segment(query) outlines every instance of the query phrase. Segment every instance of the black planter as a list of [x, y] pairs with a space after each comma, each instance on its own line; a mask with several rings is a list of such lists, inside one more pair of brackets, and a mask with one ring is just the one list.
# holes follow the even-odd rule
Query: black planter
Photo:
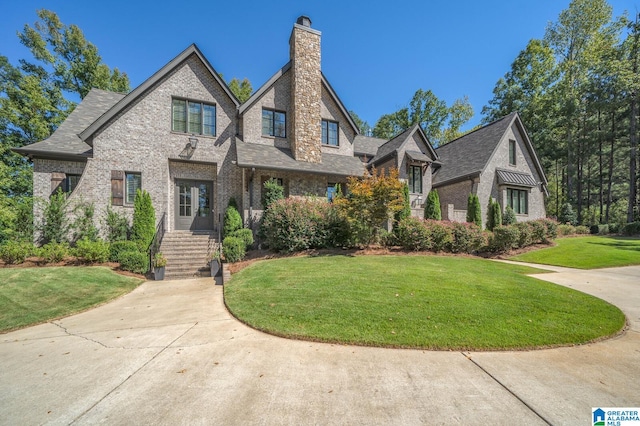
[[220, 261], [217, 259], [212, 259], [210, 262], [210, 269], [211, 277], [215, 277], [219, 275], [220, 271]]
[[157, 280], [164, 280], [165, 272], [165, 268], [164, 266], [162, 267], [155, 267], [154, 270], [154, 279]]

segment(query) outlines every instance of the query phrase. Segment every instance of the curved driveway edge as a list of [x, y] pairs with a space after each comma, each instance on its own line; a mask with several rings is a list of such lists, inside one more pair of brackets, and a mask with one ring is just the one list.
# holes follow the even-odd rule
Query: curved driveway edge
[[311, 424], [522, 424], [588, 424], [593, 406], [640, 406], [640, 267], [590, 271], [568, 271], [538, 275], [540, 278], [591, 293], [620, 307], [630, 320], [630, 330], [615, 339], [577, 347], [525, 352], [464, 353], [354, 347], [288, 340], [260, 333], [234, 320], [224, 308], [221, 287], [213, 285], [212, 279], [148, 282], [122, 298], [88, 312], [0, 336], [0, 424]]

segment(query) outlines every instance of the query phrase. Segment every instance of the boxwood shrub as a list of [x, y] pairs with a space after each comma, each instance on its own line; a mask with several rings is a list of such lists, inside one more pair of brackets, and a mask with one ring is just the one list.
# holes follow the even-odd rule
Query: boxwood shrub
[[100, 263], [107, 262], [110, 256], [109, 243], [101, 240], [93, 241], [87, 238], [83, 238], [77, 242], [73, 253], [77, 258], [89, 263]]
[[51, 242], [42, 246], [39, 250], [39, 256], [47, 263], [57, 263], [62, 261], [68, 256], [70, 251], [68, 243], [59, 243]]
[[10, 240], [3, 244], [0, 248], [0, 257], [5, 263], [10, 264], [19, 264], [24, 263], [27, 257], [31, 256], [34, 251], [34, 247], [32, 243]]
[[520, 232], [516, 226], [498, 226], [494, 228], [493, 235], [490, 239], [489, 247], [492, 251], [499, 252], [505, 252], [511, 249], [519, 246]]
[[119, 262], [121, 252], [135, 251], [139, 251], [137, 243], [133, 241], [124, 240], [120, 241], [116, 241], [110, 244], [110, 251], [109, 260], [113, 262]]
[[147, 253], [141, 252], [137, 250], [123, 251], [118, 254], [118, 258], [117, 260], [120, 264], [120, 269], [140, 274], [146, 273], [149, 269], [149, 258]]
[[243, 259], [245, 255], [245, 242], [240, 238], [232, 236], [229, 236], [224, 238], [222, 246], [223, 246], [223, 251], [224, 259], [228, 262], [232, 263], [237, 262]]

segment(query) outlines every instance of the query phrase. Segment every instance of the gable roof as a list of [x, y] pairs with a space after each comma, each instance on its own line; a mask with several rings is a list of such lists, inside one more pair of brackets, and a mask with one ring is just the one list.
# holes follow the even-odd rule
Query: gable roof
[[416, 123], [403, 132], [379, 147], [375, 156], [369, 163], [372, 164], [377, 164], [387, 159], [398, 152], [403, 145], [417, 132], [421, 137], [425, 144], [430, 154], [431, 154], [432, 162], [436, 162], [439, 158], [438, 154], [436, 153], [427, 137], [418, 123]]
[[386, 143], [387, 139], [372, 137], [361, 135], [357, 135], [354, 140], [354, 154], [358, 155], [359, 154], [366, 155], [370, 157], [374, 157], [378, 151], [379, 147]]
[[114, 117], [147, 92], [157, 83], [188, 59], [190, 56], [195, 55], [202, 62], [214, 79], [222, 88], [237, 108], [240, 104], [238, 100], [218, 74], [195, 44], [191, 45], [141, 84], [128, 94], [115, 105], [80, 133], [80, 137], [91, 145], [92, 141], [88, 139], [97, 131]]
[[273, 146], [239, 141], [236, 143], [237, 165], [246, 168], [253, 167], [264, 169], [335, 175], [344, 176], [362, 176], [365, 170], [364, 163], [357, 157], [336, 154], [322, 153], [322, 163], [313, 163], [295, 160], [290, 149], [280, 148]]
[[[272, 76], [239, 107], [239, 114], [241, 115], [245, 112], [288, 71], [289, 71], [292, 65], [291, 61], [289, 61], [279, 70]], [[333, 99], [340, 110], [347, 119], [347, 121], [354, 131], [356, 135], [359, 135], [359, 129], [351, 116], [339, 97], [322, 72], [321, 73], [321, 82], [325, 87], [330, 95]]]
[[[529, 152], [543, 184], [547, 185], [546, 177], [526, 131], [518, 113], [514, 112], [435, 149], [446, 166], [441, 168], [434, 176], [433, 181], [434, 187], [478, 176], [482, 173], [490, 161], [508, 129], [515, 123], [520, 131], [525, 145]], [[515, 179], [514, 175], [507, 178]]]
[[461, 179], [478, 176], [484, 169], [500, 141], [516, 116], [516, 112], [511, 114], [439, 147], [436, 149], [441, 159], [446, 166], [439, 169], [434, 176], [433, 182], [434, 186]]
[[55, 158], [85, 159], [90, 156], [92, 148], [80, 138], [79, 134], [118, 102], [124, 98], [124, 94], [93, 88], [60, 125], [49, 138], [37, 143], [14, 149], [17, 153], [42, 157]]

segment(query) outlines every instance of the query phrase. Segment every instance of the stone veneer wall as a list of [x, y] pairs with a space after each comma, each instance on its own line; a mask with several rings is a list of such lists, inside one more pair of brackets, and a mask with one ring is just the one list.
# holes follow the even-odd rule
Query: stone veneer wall
[[290, 55], [292, 63], [291, 69], [292, 73], [291, 79], [292, 113], [290, 143], [294, 158], [298, 161], [317, 163], [322, 162], [321, 149], [321, 77], [320, 54], [320, 32], [295, 23], [290, 40]]
[[[469, 193], [470, 194], [477, 187], [477, 183], [470, 179], [469, 179], [437, 188], [441, 206], [442, 216], [443, 220], [458, 221], [460, 215], [453, 216], [453, 209], [466, 212]], [[449, 212], [448, 205], [454, 206], [450, 210]], [[466, 214], [462, 221], [466, 219]]]

